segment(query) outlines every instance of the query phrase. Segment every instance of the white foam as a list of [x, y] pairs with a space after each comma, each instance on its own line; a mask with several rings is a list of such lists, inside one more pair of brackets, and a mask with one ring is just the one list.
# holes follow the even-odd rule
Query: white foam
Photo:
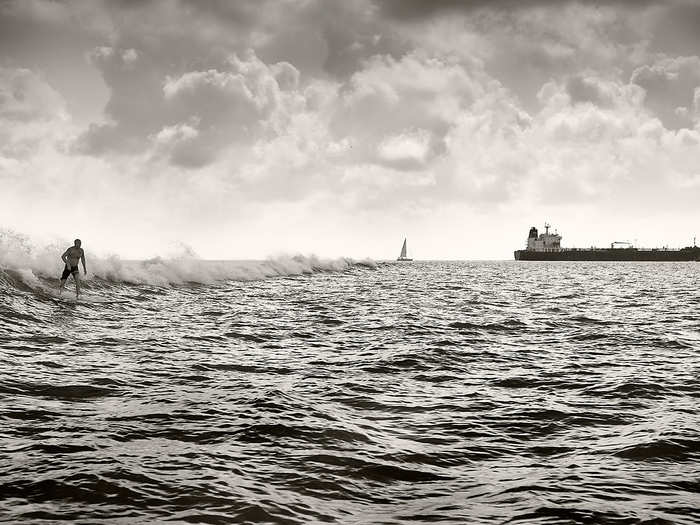
[[[191, 253], [178, 257], [163, 258], [159, 257], [143, 261], [123, 260], [116, 256], [99, 257], [87, 251], [86, 256], [88, 275], [80, 274], [80, 279], [89, 281], [97, 277], [106, 281], [166, 286], [175, 284], [192, 283], [210, 284], [218, 281], [231, 280], [251, 281], [280, 276], [289, 276], [334, 271], [345, 271], [357, 265], [377, 267], [372, 260], [356, 261], [349, 258], [324, 259], [311, 255], [280, 256], [260, 261], [210, 261], [193, 257]], [[34, 288], [44, 288], [38, 278], [59, 278], [64, 265], [60, 258], [66, 247], [56, 242], [46, 246], [37, 246], [27, 237], [17, 233], [0, 230], [0, 268], [14, 270], [26, 284]]]

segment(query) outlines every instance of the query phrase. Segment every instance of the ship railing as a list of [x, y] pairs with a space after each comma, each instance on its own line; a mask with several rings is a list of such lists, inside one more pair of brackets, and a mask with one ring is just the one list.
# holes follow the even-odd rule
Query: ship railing
[[[572, 252], [587, 251], [608, 250], [612, 250], [609, 247], [605, 248], [601, 248], [592, 246], [588, 248], [564, 248], [554, 249], [534, 250], [532, 251], [563, 252]], [[636, 250], [636, 248], [616, 248], [615, 251]], [[650, 248], [646, 250], [652, 251]]]
[[623, 248], [601, 248], [593, 246], [589, 248], [562, 248], [554, 249], [550, 248], [538, 249], [527, 249], [524, 251], [541, 252], [568, 252], [591, 251], [608, 251], [612, 250], [617, 251], [623, 251], [632, 250], [642, 252], [660, 252], [658, 251], [667, 252], [680, 251], [680, 248], [669, 248], [665, 247], [661, 248], [637, 248], [633, 247]]

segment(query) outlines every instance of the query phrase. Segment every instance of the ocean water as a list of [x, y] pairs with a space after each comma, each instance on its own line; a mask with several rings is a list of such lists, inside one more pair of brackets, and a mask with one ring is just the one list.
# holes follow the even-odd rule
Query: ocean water
[[337, 523], [700, 524], [700, 266], [696, 263], [560, 263], [464, 262], [363, 263], [297, 258], [245, 263], [207, 262], [188, 259], [139, 262], [93, 261], [85, 301], [58, 300], [51, 292], [61, 268], [35, 252], [27, 268], [21, 257], [6, 257], [0, 275], [0, 523]]

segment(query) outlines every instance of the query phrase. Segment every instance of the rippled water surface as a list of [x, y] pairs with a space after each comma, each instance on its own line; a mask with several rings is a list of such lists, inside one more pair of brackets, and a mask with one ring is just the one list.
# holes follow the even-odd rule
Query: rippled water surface
[[384, 264], [249, 281], [230, 280], [162, 286], [93, 280], [87, 284], [97, 299], [74, 303], [43, 294], [20, 271], [0, 271], [0, 522], [143, 523], [536, 523], [688, 524], [700, 522], [700, 263], [466, 263], [418, 262], [409, 264]]

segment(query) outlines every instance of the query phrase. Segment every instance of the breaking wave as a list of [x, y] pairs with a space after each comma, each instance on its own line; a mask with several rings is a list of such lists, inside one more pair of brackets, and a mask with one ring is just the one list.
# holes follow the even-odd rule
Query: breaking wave
[[[248, 281], [287, 276], [294, 276], [324, 272], [342, 272], [357, 267], [376, 268], [376, 263], [371, 260], [356, 261], [350, 258], [325, 259], [312, 255], [297, 255], [279, 256], [262, 260], [238, 261], [221, 261], [205, 260], [194, 256], [189, 249], [184, 254], [172, 257], [157, 257], [145, 260], [125, 260], [115, 255], [100, 258], [88, 253], [87, 258], [88, 275], [81, 277], [87, 288], [112, 283], [137, 284], [164, 286], [187, 284], [211, 284], [221, 281]], [[21, 288], [44, 289], [54, 287], [63, 269], [60, 256], [65, 249], [64, 244], [54, 243], [39, 247], [26, 236], [12, 232], [0, 231], [0, 274], [4, 282]]]

